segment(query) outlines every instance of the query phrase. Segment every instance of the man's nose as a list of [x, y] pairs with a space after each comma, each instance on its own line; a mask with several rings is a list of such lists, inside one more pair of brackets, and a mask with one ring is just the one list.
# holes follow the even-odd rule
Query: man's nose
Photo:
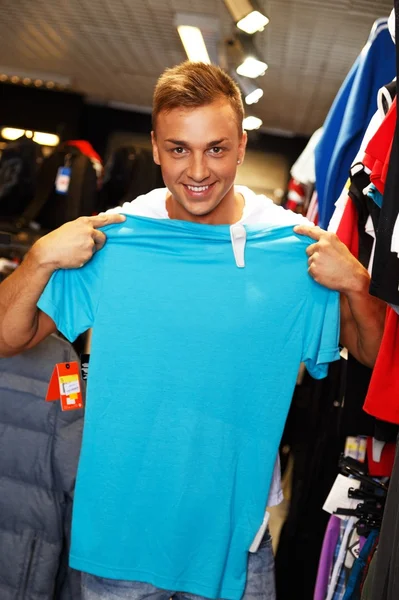
[[205, 180], [210, 176], [210, 171], [208, 166], [207, 161], [205, 156], [201, 155], [202, 156], [193, 156], [190, 162], [190, 164], [187, 170], [187, 174], [189, 178], [198, 183], [200, 183]]

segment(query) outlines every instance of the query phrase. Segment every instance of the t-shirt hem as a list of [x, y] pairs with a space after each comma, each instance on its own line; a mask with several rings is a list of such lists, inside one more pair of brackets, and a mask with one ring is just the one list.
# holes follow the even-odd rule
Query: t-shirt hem
[[328, 365], [340, 359], [340, 352], [338, 348], [333, 350], [324, 350], [318, 354], [316, 362], [310, 358], [301, 359], [303, 360], [300, 362], [304, 362], [307, 369], [311, 376], [315, 379], [321, 379], [325, 378], [328, 374]]
[[340, 352], [338, 348], [336, 348], [332, 350], [327, 350], [320, 352], [317, 358], [317, 365], [333, 362], [340, 359]]
[[[76, 570], [103, 578], [117, 580], [132, 581], [136, 581], [149, 584], [155, 587], [172, 592], [185, 592], [191, 594], [204, 596], [212, 600], [216, 600], [221, 597], [215, 592], [213, 588], [187, 580], [174, 580], [149, 572], [132, 569], [109, 567], [95, 562], [80, 558], [71, 554], [69, 560], [70, 567]], [[223, 587], [222, 592], [224, 600], [238, 600], [242, 597], [243, 589], [236, 589]]]

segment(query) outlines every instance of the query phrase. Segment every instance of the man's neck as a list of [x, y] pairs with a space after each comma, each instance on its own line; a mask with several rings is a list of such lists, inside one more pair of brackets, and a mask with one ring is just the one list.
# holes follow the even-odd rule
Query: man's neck
[[182, 205], [174, 199], [169, 192], [166, 199], [166, 209], [170, 219], [180, 220], [194, 222], [202, 224], [215, 225], [231, 225], [241, 220], [243, 214], [245, 203], [244, 197], [238, 193], [233, 193], [230, 199], [226, 203], [224, 198], [220, 204], [210, 213], [201, 216], [193, 215], [184, 209]]

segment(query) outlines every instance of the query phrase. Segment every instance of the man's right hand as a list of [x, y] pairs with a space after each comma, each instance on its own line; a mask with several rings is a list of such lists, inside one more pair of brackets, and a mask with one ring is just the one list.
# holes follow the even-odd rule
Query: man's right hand
[[126, 216], [119, 214], [105, 214], [91, 217], [81, 217], [74, 221], [65, 224], [38, 240], [34, 245], [29, 253], [39, 266], [51, 272], [58, 269], [70, 269], [82, 267], [93, 257], [94, 253], [102, 248], [106, 241], [106, 235], [97, 229], [112, 224], [118, 224], [126, 221]]

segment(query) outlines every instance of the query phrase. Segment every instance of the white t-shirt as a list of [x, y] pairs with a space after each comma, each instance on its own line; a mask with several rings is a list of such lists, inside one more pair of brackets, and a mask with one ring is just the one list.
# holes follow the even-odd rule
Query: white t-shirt
[[[257, 195], [247, 187], [236, 185], [235, 192], [243, 196], [245, 202], [242, 217], [237, 223], [252, 225], [259, 224], [270, 226], [294, 226], [300, 224], [313, 225], [306, 218], [275, 204], [272, 200], [263, 195]], [[166, 207], [166, 199], [169, 192], [167, 188], [160, 188], [138, 197], [131, 202], [125, 203], [121, 206], [108, 210], [107, 213], [120, 213], [157, 219], [168, 219], [169, 217]], [[283, 499], [283, 495], [281, 487], [281, 473], [279, 456], [277, 456], [268, 501], [268, 507], [274, 506], [281, 503]]]

